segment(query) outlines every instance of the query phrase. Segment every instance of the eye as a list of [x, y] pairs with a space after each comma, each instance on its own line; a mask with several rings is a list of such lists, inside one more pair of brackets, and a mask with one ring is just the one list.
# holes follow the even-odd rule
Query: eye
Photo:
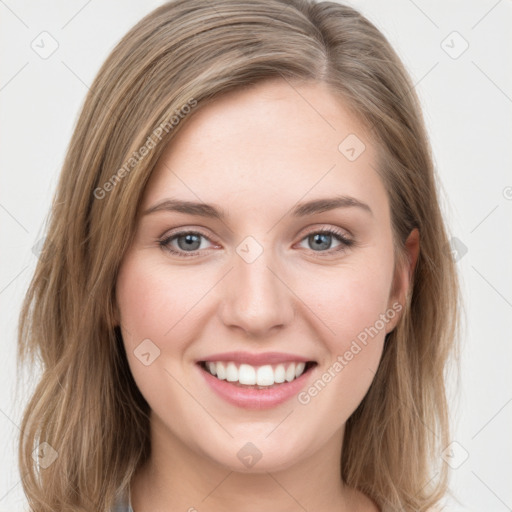
[[[196, 252], [200, 249], [204, 249], [204, 247], [201, 248], [201, 238], [209, 240], [204, 234], [196, 231], [182, 231], [166, 237], [158, 242], [161, 247], [172, 254], [184, 257], [194, 257], [200, 255]], [[176, 241], [179, 250], [177, 250], [170, 244], [175, 241]]]
[[[317, 252], [330, 254], [344, 251], [350, 246], [354, 245], [354, 240], [350, 239], [341, 231], [335, 228], [328, 228], [318, 231], [314, 231], [307, 235], [303, 240], [311, 247], [313, 247], [313, 252]], [[333, 249], [331, 247], [333, 238], [339, 242], [339, 245]]]

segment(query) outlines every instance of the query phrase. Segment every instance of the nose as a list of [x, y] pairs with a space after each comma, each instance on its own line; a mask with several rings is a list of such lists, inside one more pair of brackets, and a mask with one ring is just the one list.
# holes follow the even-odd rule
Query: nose
[[223, 291], [223, 299], [219, 309], [220, 318], [224, 325], [231, 329], [238, 329], [243, 330], [246, 336], [257, 338], [268, 337], [276, 331], [290, 324], [294, 316], [293, 293], [287, 286], [285, 273], [282, 268], [271, 255], [271, 250], [262, 253], [256, 260], [249, 263], [237, 254], [233, 255], [234, 267], [227, 277]]

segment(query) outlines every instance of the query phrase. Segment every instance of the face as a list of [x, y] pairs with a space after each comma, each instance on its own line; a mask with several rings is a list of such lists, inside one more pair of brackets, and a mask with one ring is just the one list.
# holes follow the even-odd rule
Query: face
[[[193, 114], [162, 155], [146, 187], [134, 242], [121, 263], [116, 291], [119, 320], [129, 363], [135, 381], [151, 408], [152, 431], [157, 432], [161, 443], [238, 471], [267, 471], [285, 468], [330, 446], [340, 450], [344, 424], [368, 391], [381, 357], [385, 335], [395, 327], [407, 285], [407, 271], [395, 270], [391, 220], [387, 193], [378, 175], [375, 149], [362, 126], [324, 84], [312, 83], [291, 87], [286, 81], [275, 80], [226, 95]], [[209, 208], [186, 208], [181, 202], [209, 204]]]

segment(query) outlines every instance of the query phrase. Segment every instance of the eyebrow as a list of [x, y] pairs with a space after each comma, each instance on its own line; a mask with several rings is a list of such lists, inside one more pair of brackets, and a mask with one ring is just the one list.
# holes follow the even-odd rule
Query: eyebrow
[[[162, 211], [169, 211], [222, 220], [226, 219], [227, 215], [223, 209], [217, 206], [205, 203], [187, 201], [167, 198], [145, 210], [143, 216]], [[327, 198], [321, 198], [298, 204], [291, 212], [292, 216], [297, 217], [303, 217], [339, 208], [357, 207], [373, 215], [373, 213], [369, 205], [353, 197], [343, 195]]]

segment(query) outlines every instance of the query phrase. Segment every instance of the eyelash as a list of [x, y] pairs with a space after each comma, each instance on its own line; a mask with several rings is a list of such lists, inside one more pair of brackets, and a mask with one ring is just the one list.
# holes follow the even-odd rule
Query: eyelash
[[[335, 228], [327, 228], [316, 231], [313, 231], [303, 237], [301, 241], [315, 234], [326, 234], [334, 236], [341, 244], [338, 248], [318, 252], [316, 251], [312, 251], [315, 255], [317, 257], [323, 258], [322, 254], [332, 255], [334, 253], [341, 252], [354, 245], [355, 241], [346, 237], [343, 232]], [[200, 256], [199, 250], [189, 252], [185, 251], [178, 251], [170, 248], [169, 244], [174, 239], [188, 234], [199, 236], [211, 241], [206, 235], [198, 231], [191, 230], [178, 232], [157, 240], [159, 246], [166, 251], [179, 257], [196, 257]]]

